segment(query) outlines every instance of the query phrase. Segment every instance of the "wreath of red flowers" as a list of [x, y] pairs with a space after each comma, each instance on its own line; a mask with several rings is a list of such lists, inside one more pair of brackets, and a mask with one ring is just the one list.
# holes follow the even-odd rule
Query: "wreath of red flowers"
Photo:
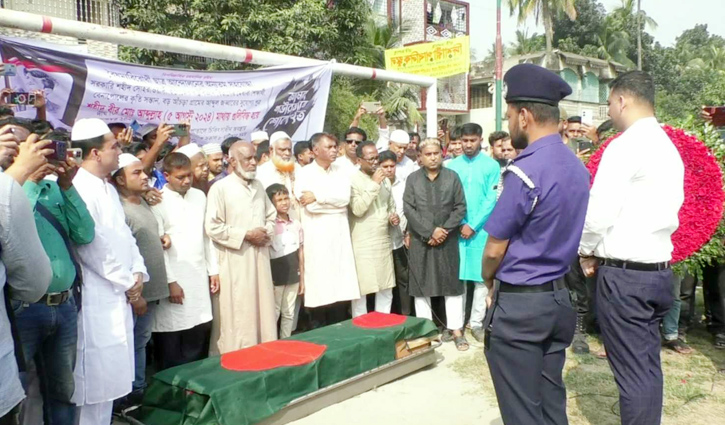
[[[665, 125], [663, 128], [674, 144], [681, 156], [685, 168], [684, 185], [685, 201], [679, 212], [680, 228], [671, 236], [674, 247], [672, 263], [676, 263], [685, 259], [697, 252], [701, 247], [709, 241], [715, 232], [722, 217], [725, 200], [722, 172], [715, 157], [702, 141], [680, 129]], [[587, 165], [591, 175], [591, 183], [593, 184], [596, 173], [606, 148], [619, 134], [607, 140], [591, 157]]]

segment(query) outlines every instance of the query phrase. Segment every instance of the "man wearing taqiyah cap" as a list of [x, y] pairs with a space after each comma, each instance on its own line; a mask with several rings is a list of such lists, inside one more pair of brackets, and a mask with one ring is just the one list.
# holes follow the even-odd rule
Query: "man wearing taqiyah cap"
[[208, 178], [210, 182], [211, 181], [223, 172], [223, 155], [220, 143], [208, 143], [202, 146], [202, 150], [205, 155], [207, 159], [209, 170], [209, 174]]
[[[273, 184], [278, 183], [286, 186], [290, 194], [294, 193], [294, 185], [296, 173], [301, 167], [295, 160], [292, 154], [292, 142], [290, 136], [281, 130], [272, 134], [270, 138], [270, 148], [271, 160], [258, 167], [257, 172], [257, 179], [261, 182], [265, 189]], [[296, 199], [291, 197], [292, 204], [290, 210], [290, 216], [294, 219], [299, 219], [299, 205]]]
[[395, 154], [397, 159], [396, 170], [396, 178], [404, 182], [410, 174], [420, 168], [417, 163], [405, 155], [410, 141], [410, 136], [405, 130], [395, 130], [390, 135], [389, 150]]
[[134, 340], [132, 307], [142, 302], [143, 282], [148, 281], [149, 277], [135, 240], [125, 220], [125, 216], [115, 187], [107, 181], [108, 176], [119, 167], [120, 145], [107, 125], [98, 118], [77, 120], [71, 131], [72, 146], [83, 150], [83, 161], [73, 183], [86, 204], [95, 224], [95, 238], [92, 243], [76, 247], [83, 272], [83, 289], [82, 306], [78, 318], [78, 349], [74, 373], [75, 391], [72, 400], [79, 408], [79, 425], [93, 425], [111, 423], [113, 401], [131, 392], [134, 379]]
[[209, 169], [208, 162], [201, 148], [195, 143], [190, 143], [177, 149], [176, 152], [183, 154], [189, 158], [191, 162], [191, 166], [193, 173], [193, 178], [192, 187], [201, 190], [205, 195], [208, 191], [209, 187]]
[[[577, 319], [564, 278], [576, 256], [586, 213], [589, 188], [589, 174], [581, 162], [564, 144], [558, 131], [559, 117], [558, 102], [573, 92], [568, 84], [554, 72], [532, 64], [521, 64], [513, 67], [506, 74], [509, 131], [514, 148], [523, 150], [504, 174], [504, 189], [484, 228], [489, 235], [483, 257], [483, 279], [490, 291], [487, 301], [490, 306], [483, 325], [485, 330], [485, 351], [504, 424], [566, 424], [566, 393], [562, 379], [565, 351], [572, 341]], [[500, 281], [494, 291], [494, 278]]]
[[133, 383], [133, 392], [127, 397], [130, 405], [139, 403], [146, 385], [145, 379], [146, 367], [146, 346], [151, 337], [154, 313], [159, 301], [168, 298], [169, 292], [164, 256], [164, 244], [171, 245], [168, 235], [159, 238], [159, 227], [155, 216], [143, 196], [149, 189], [149, 177], [145, 173], [143, 163], [132, 154], [124, 153], [119, 157], [119, 168], [113, 175], [113, 182], [118, 190], [127, 222], [146, 265], [150, 280], [145, 283], [142, 294], [143, 302], [133, 306], [134, 314], [134, 335], [135, 379]]
[[250, 137], [251, 141], [255, 148], [261, 143], [265, 141], [269, 141], [271, 139], [270, 138], [267, 132], [263, 131], [256, 131], [251, 133]]

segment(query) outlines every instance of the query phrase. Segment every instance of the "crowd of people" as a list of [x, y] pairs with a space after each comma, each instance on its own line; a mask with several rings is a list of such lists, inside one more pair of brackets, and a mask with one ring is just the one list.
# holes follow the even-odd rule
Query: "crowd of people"
[[[624, 74], [612, 83], [609, 120], [595, 129], [557, 105], [572, 89], [556, 75], [537, 66], [519, 65], [506, 73], [509, 132], [497, 131], [485, 138], [480, 124], [467, 123], [429, 138], [388, 128], [384, 110], [368, 111], [361, 107], [342, 138], [323, 132], [296, 143], [285, 132], [253, 132], [249, 141], [234, 137], [198, 146], [187, 135], [175, 135], [174, 125], [148, 124], [137, 129], [92, 118], [78, 120], [69, 132], [50, 129], [40, 111], [37, 121], [15, 119], [10, 109], [0, 108], [0, 241], [6, 315], [0, 315], [0, 424], [16, 424], [22, 414], [26, 423], [109, 425], [113, 410], [140, 403], [149, 373], [238, 350], [375, 311], [435, 319], [442, 327], [441, 339], [467, 351], [466, 327], [485, 348], [504, 424], [566, 423], [566, 395], [561, 375], [567, 347], [573, 343], [574, 353], [589, 352], [586, 337], [589, 321], [599, 325], [620, 392], [623, 424], [658, 424], [662, 401], [659, 326], [681, 288], [669, 266], [682, 193], [682, 163], [654, 118], [652, 79], [641, 71]], [[593, 188], [583, 162], [615, 128], [625, 133], [609, 147]], [[680, 353], [689, 349], [677, 332], [677, 314], [665, 320], [665, 344]], [[378, 141], [371, 141], [358, 125], [364, 113], [379, 117]], [[57, 141], [68, 142], [78, 155], [52, 159]], [[35, 374], [40, 396], [21, 402]]]

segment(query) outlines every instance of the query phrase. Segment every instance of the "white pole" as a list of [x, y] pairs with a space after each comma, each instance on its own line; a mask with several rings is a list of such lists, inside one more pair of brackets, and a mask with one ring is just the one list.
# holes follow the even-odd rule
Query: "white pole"
[[438, 123], [437, 122], [438, 99], [437, 94], [437, 79], [433, 84], [426, 89], [426, 133], [428, 138], [437, 138]]
[[[211, 43], [94, 24], [4, 9], [0, 9], [0, 26], [20, 29], [35, 32], [51, 33], [64, 36], [101, 41], [116, 44], [189, 55], [210, 57], [216, 59], [255, 64], [265, 66], [311, 66], [331, 63], [318, 60]], [[428, 115], [428, 137], [437, 137], [437, 79], [430, 77], [332, 62], [331, 66], [334, 73], [358, 78], [371, 79], [411, 84], [427, 88], [426, 110]]]

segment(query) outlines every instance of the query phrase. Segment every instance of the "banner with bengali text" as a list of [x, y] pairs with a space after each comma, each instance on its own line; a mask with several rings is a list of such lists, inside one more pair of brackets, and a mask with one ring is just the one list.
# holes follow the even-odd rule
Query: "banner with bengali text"
[[[60, 47], [55, 49], [0, 37], [0, 51], [3, 63], [16, 65], [16, 75], [3, 78], [3, 87], [8, 87], [15, 91], [43, 90], [46, 96], [48, 121], [57, 127], [70, 128], [76, 119], [96, 117], [108, 122], [121, 122], [128, 124], [135, 120], [140, 124], [163, 122], [173, 124], [191, 121], [191, 138], [198, 143], [219, 142], [232, 135], [246, 140], [253, 131], [285, 131], [295, 140], [307, 140], [313, 134], [323, 130], [332, 72], [330, 66], [296, 67], [278, 67], [249, 71], [197, 71], [182, 69], [153, 67], [131, 64], [72, 53]], [[18, 106], [15, 116], [35, 118], [35, 108]]]
[[391, 70], [439, 78], [447, 77], [469, 72], [470, 66], [470, 39], [468, 35], [430, 43], [424, 43], [386, 50], [385, 55], [386, 69]]

